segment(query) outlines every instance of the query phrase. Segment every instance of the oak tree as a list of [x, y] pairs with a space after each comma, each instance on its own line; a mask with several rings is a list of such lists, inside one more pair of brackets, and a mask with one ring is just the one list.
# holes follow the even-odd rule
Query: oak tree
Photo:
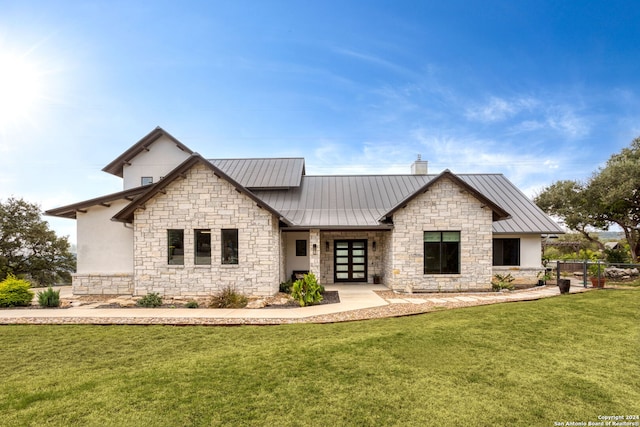
[[49, 224], [41, 218], [41, 210], [37, 204], [30, 203], [22, 199], [10, 198], [5, 202], [0, 201], [0, 280], [4, 279], [9, 273], [19, 276], [23, 276], [40, 285], [50, 285], [60, 281], [69, 282], [71, 272], [75, 271], [76, 262], [75, 257], [70, 251], [70, 245], [66, 237], [59, 237], [49, 228]]

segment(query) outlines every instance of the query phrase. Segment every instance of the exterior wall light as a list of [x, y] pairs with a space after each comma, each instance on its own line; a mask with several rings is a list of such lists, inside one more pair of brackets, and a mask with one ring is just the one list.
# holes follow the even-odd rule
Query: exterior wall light
[[313, 256], [314, 255], [318, 254], [317, 253], [317, 244], [314, 243], [312, 247]]

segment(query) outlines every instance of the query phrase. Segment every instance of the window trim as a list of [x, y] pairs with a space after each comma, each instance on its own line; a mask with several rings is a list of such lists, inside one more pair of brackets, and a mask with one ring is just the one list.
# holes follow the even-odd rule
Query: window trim
[[[206, 266], [212, 264], [212, 259], [211, 236], [211, 229], [194, 229], [194, 265], [199, 266]], [[200, 241], [199, 236], [202, 235], [209, 235], [208, 250], [208, 255], [202, 255], [199, 249], [199, 245]], [[202, 261], [198, 260], [202, 259]]]
[[307, 244], [307, 240], [305, 239], [296, 239], [295, 248], [295, 256], [300, 257], [305, 257], [308, 255]]
[[[512, 267], [521, 265], [521, 238], [512, 237], [514, 238], [493, 238], [492, 245], [492, 266], [507, 266]], [[504, 241], [516, 241], [517, 243], [516, 264], [508, 264], [504, 263], [505, 258], [504, 253]], [[498, 264], [496, 260], [496, 241], [501, 241], [502, 245], [502, 250], [501, 257], [502, 263]]]
[[[461, 274], [461, 241], [462, 234], [460, 230], [423, 230], [423, 274], [428, 275], [434, 275], [453, 274], [457, 275]], [[456, 243], [456, 271], [443, 271], [443, 259], [444, 252], [448, 243]], [[432, 247], [436, 245], [433, 244], [437, 244], [438, 254], [438, 271], [428, 271], [427, 258], [428, 245]], [[427, 241], [427, 233], [439, 233], [439, 241]], [[457, 240], [453, 241], [445, 241], [445, 233], [457, 233]]]
[[[167, 229], [167, 265], [184, 266], [185, 262], [185, 254], [184, 250], [185, 246], [184, 229]], [[175, 255], [174, 251], [181, 248], [176, 245], [171, 244], [176, 240], [171, 238], [173, 233], [179, 233], [179, 237], [178, 242], [181, 242], [182, 255]]]
[[[235, 265], [239, 264], [239, 234], [238, 229], [221, 229], [221, 264], [226, 265]], [[229, 240], [225, 238], [225, 234], [230, 232], [235, 232], [234, 238], [231, 239], [232, 244], [231, 247], [225, 247]], [[224, 253], [228, 251], [232, 251], [228, 255]], [[235, 249], [233, 246], [233, 242], [235, 239]], [[235, 255], [234, 257], [233, 251], [235, 251]]]

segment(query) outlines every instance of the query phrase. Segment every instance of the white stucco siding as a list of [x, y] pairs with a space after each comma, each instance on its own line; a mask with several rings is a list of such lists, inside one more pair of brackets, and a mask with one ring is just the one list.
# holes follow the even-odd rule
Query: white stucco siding
[[126, 226], [122, 223], [111, 221], [112, 217], [130, 202], [126, 200], [109, 202], [109, 207], [100, 205], [86, 209], [87, 213], [77, 212], [77, 229], [78, 233], [77, 250], [77, 274], [133, 273], [133, 231], [131, 226]]
[[[135, 293], [141, 295], [156, 292], [164, 296], [205, 296], [214, 294], [226, 287], [232, 287], [246, 295], [273, 295], [277, 293], [280, 276], [280, 232], [277, 219], [268, 211], [259, 207], [247, 196], [239, 192], [225, 180], [217, 177], [205, 165], [197, 165], [188, 171], [185, 179], [179, 178], [166, 187], [166, 194], [159, 193], [145, 204], [145, 208], [136, 210], [134, 221], [135, 264]], [[211, 229], [211, 265], [195, 265], [194, 256], [194, 229]], [[221, 229], [238, 229], [238, 263], [233, 265], [221, 263]], [[167, 229], [184, 230], [184, 265], [168, 265]]]
[[541, 269], [541, 239], [540, 235], [534, 235], [528, 234], [526, 235], [495, 235], [494, 238], [515, 238], [520, 239], [520, 267], [525, 268], [532, 268]]
[[[310, 262], [311, 248], [309, 242], [309, 232], [286, 232], [282, 234], [286, 240], [285, 248], [286, 268], [285, 277], [290, 279], [293, 271], [309, 271], [310, 267]], [[306, 256], [296, 256], [296, 240], [302, 240], [306, 241], [306, 248], [307, 252]]]
[[149, 151], [142, 151], [134, 158], [129, 160], [130, 165], [124, 165], [123, 170], [123, 176], [124, 190], [141, 186], [141, 177], [152, 177], [154, 182], [165, 176], [172, 170], [190, 156], [187, 152], [183, 151], [173, 142], [166, 136], [162, 136], [151, 144], [148, 148]]
[[542, 253], [541, 236], [536, 234], [495, 234], [493, 238], [515, 238], [520, 239], [520, 265], [516, 266], [494, 266], [493, 269], [494, 274], [510, 274], [514, 277], [525, 280], [529, 282], [536, 282], [538, 273], [543, 269], [542, 264]]

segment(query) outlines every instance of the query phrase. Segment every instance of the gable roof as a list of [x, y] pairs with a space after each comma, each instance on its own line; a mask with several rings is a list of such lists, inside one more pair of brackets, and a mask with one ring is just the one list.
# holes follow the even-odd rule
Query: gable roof
[[209, 168], [216, 176], [229, 182], [240, 193], [244, 194], [256, 203], [258, 207], [266, 209], [284, 223], [290, 225], [289, 221], [278, 212], [268, 205], [249, 190], [243, 186], [220, 169], [204, 158], [197, 153], [193, 153], [190, 157], [172, 171], [161, 180], [156, 183], [151, 185], [143, 194], [114, 216], [113, 220], [130, 223], [133, 222], [135, 210], [142, 206], [160, 192], [161, 192], [170, 184], [177, 179], [184, 176], [189, 169], [198, 164], [202, 164]]
[[148, 134], [141, 139], [119, 156], [102, 169], [105, 172], [115, 175], [119, 177], [123, 177], [123, 167], [131, 160], [143, 151], [148, 150], [148, 146], [164, 135], [171, 140], [179, 149], [190, 154], [194, 152], [162, 128], [158, 126]]
[[474, 197], [492, 209], [494, 222], [509, 218], [511, 216], [505, 210], [466, 182], [458, 177], [447, 169], [440, 174], [429, 181], [416, 191], [409, 195], [397, 204], [380, 218], [378, 219], [381, 221], [392, 216], [397, 211], [421, 194], [427, 192], [431, 186], [444, 179], [449, 179], [464, 190], [468, 191]]
[[253, 159], [208, 159], [211, 163], [223, 171], [246, 188], [251, 189], [283, 189], [295, 187], [299, 187], [303, 176], [305, 173], [305, 165], [304, 158], [255, 158]]
[[77, 212], [81, 212], [87, 208], [99, 205], [107, 205], [111, 202], [124, 199], [131, 201], [142, 194], [150, 188], [151, 184], [119, 192], [91, 199], [73, 204], [45, 211], [45, 215], [72, 219], [76, 219]]
[[528, 197], [502, 174], [470, 174], [468, 175], [459, 175], [459, 177], [500, 206], [508, 207], [510, 218], [493, 223], [493, 231], [497, 234], [562, 234], [566, 233], [560, 226], [545, 213]]

